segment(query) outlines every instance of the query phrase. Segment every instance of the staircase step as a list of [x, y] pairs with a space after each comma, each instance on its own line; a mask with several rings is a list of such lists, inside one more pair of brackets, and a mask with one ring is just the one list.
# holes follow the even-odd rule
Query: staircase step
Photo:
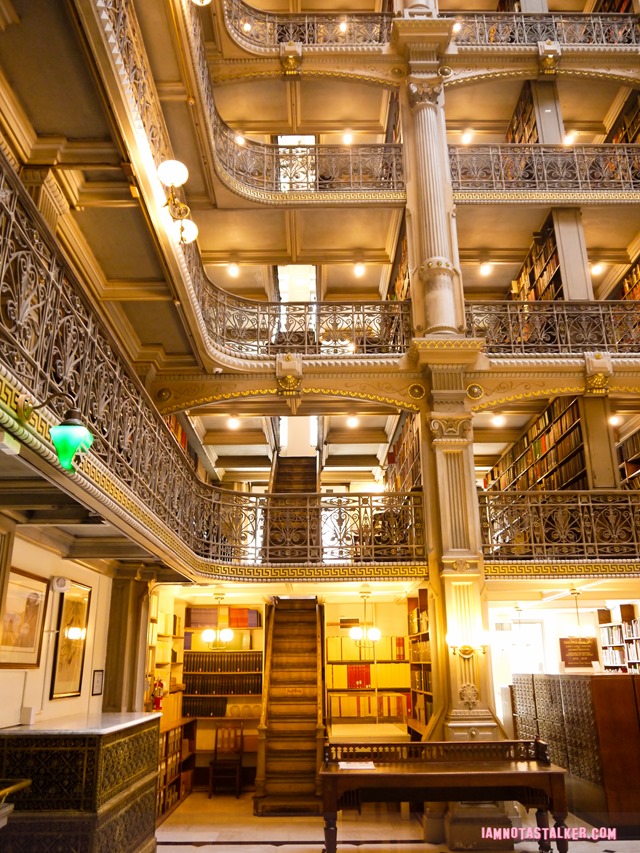
[[310, 653], [297, 653], [287, 652], [279, 653], [275, 651], [272, 658], [272, 670], [278, 670], [289, 671], [299, 669], [315, 669], [317, 665], [317, 655]]
[[313, 733], [315, 735], [317, 724], [317, 717], [298, 718], [283, 717], [278, 719], [268, 718], [267, 733], [267, 742], [274, 734], [278, 737], [294, 732], [299, 735], [303, 733]]
[[304, 598], [278, 599], [277, 604], [277, 611], [280, 612], [287, 610], [315, 610], [317, 606], [317, 599], [315, 598]]
[[293, 774], [288, 774], [281, 777], [275, 777], [267, 779], [265, 785], [265, 792], [268, 794], [285, 794], [300, 795], [302, 794], [311, 795], [315, 794], [316, 785], [315, 778], [298, 777]]
[[268, 754], [273, 753], [298, 753], [312, 754], [315, 759], [316, 749], [316, 740], [315, 733], [302, 734], [290, 734], [283, 733], [279, 735], [272, 734], [268, 741], [266, 749]]
[[296, 774], [304, 783], [312, 783], [315, 778], [315, 771], [316, 767], [315, 754], [310, 756], [302, 755], [299, 756], [282, 754], [284, 755], [266, 756], [266, 772], [269, 779], [274, 779], [280, 776], [286, 778]]
[[272, 669], [271, 676], [271, 685], [283, 686], [289, 684], [296, 686], [305, 686], [313, 684], [317, 684], [317, 672], [315, 668], [298, 669], [296, 668], [284, 668]]
[[276, 627], [282, 623], [291, 624], [291, 622], [300, 623], [311, 623], [315, 625], [316, 619], [316, 611], [308, 609], [285, 609], [283, 610], [278, 607], [275, 615], [276, 623]]
[[316, 796], [297, 796], [293, 795], [283, 796], [272, 794], [264, 797], [254, 797], [254, 814], [260, 816], [308, 815], [313, 816], [322, 814], [322, 801]]
[[317, 700], [317, 689], [315, 685], [301, 686], [303, 685], [278, 685], [278, 686], [271, 684], [269, 691], [269, 700], [270, 704], [275, 701], [278, 702], [306, 702], [315, 704]]
[[270, 719], [287, 717], [295, 719], [303, 718], [306, 719], [316, 719], [317, 715], [317, 702], [299, 702], [288, 700], [278, 700], [274, 701], [270, 699], [268, 705], [268, 715]]

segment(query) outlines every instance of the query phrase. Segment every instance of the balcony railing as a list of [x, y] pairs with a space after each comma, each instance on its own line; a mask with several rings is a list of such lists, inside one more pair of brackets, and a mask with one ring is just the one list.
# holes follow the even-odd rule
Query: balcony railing
[[504, 191], [584, 192], [637, 193], [640, 188], [640, 145], [594, 145], [554, 146], [538, 144], [501, 144], [495, 145], [449, 146], [449, 152], [453, 190], [489, 192]]
[[557, 301], [505, 302], [475, 302], [466, 304], [466, 336], [473, 338], [485, 338], [485, 353], [492, 355], [516, 356], [525, 355], [579, 355], [591, 351], [605, 351], [611, 354], [640, 356], [640, 303], [632, 301]]
[[[134, 496], [129, 508], [144, 507], [144, 518], [151, 513], [199, 559], [221, 563], [369, 563], [424, 560], [421, 494], [300, 495], [293, 498], [226, 492], [198, 480], [133, 370], [128, 367], [101, 322], [82, 295], [81, 285], [62, 255], [20, 181], [0, 155], [0, 232], [3, 241], [0, 256], [0, 383], [6, 383], [0, 411], [1, 428], [13, 430], [52, 462], [53, 452], [47, 450], [44, 429], [40, 430], [41, 441], [17, 424], [8, 401], [15, 386], [23, 388], [36, 403], [58, 391], [73, 396], [87, 424], [98, 438], [90, 454], [101, 461], [125, 494]], [[377, 323], [375, 313], [343, 313], [340, 305], [333, 326], [322, 305], [316, 329], [335, 329], [337, 335], [354, 334], [349, 322], [360, 316], [362, 331]], [[52, 400], [50, 417], [62, 417], [68, 401]], [[223, 323], [224, 304], [218, 304], [217, 322]], [[237, 308], [230, 311], [230, 317], [238, 316]]]
[[393, 17], [392, 13], [356, 13], [348, 12], [337, 14], [279, 14], [258, 10], [239, 0], [225, 0], [224, 8], [227, 25], [238, 41], [249, 44], [260, 50], [267, 48], [278, 48], [282, 44], [292, 42], [310, 46], [366, 46], [384, 45], [389, 41]]
[[596, 15], [574, 14], [533, 14], [491, 13], [489, 14], [453, 15], [442, 16], [455, 18], [456, 22], [452, 39], [455, 44], [491, 46], [528, 45], [536, 46], [538, 42], [552, 41], [564, 45], [591, 45], [605, 47], [640, 45], [640, 20], [636, 14], [604, 14]]
[[483, 492], [479, 494], [482, 544], [482, 550], [486, 560], [635, 560], [640, 557], [640, 492], [620, 490], [616, 492], [560, 491], [552, 492]]
[[323, 201], [322, 194], [330, 192], [350, 193], [355, 192], [376, 193], [388, 191], [405, 191], [402, 163], [402, 145], [396, 144], [326, 145], [298, 146], [268, 144], [252, 141], [238, 135], [215, 112], [212, 116], [217, 164], [235, 184], [260, 192], [279, 195], [282, 201], [295, 199], [296, 194], [313, 193], [318, 204]]
[[287, 352], [295, 352], [306, 356], [347, 357], [366, 355], [402, 354], [409, 348], [411, 333], [410, 302], [387, 301], [352, 303], [287, 303], [259, 302], [238, 298], [210, 284], [206, 289], [203, 313], [208, 333], [215, 345], [227, 353], [241, 358], [260, 357], [272, 357]]

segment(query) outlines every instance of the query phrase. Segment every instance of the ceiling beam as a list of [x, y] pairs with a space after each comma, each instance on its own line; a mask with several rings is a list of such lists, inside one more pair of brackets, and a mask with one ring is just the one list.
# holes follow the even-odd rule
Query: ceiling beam
[[148, 551], [125, 537], [102, 537], [76, 538], [68, 550], [68, 559], [138, 559], [142, 560], [151, 558]]
[[379, 467], [381, 463], [377, 456], [373, 455], [357, 455], [353, 454], [347, 455], [334, 455], [329, 455], [325, 463], [324, 468], [370, 468]]
[[511, 443], [519, 439], [523, 432], [523, 428], [497, 428], [478, 428], [473, 430], [473, 439], [474, 443], [485, 443], [494, 444]]
[[203, 438], [203, 445], [222, 445], [231, 446], [268, 444], [267, 439], [263, 431], [259, 429], [244, 429], [234, 430], [229, 429], [225, 430], [207, 430]]
[[326, 437], [326, 444], [333, 444], [351, 445], [355, 444], [386, 444], [389, 440], [387, 434], [383, 428], [350, 428], [344, 429], [334, 428], [329, 431]]
[[228, 471], [230, 469], [238, 469], [242, 470], [251, 469], [270, 469], [271, 465], [271, 461], [268, 456], [245, 456], [237, 455], [233, 456], [219, 456], [215, 464], [215, 468], [223, 468]]

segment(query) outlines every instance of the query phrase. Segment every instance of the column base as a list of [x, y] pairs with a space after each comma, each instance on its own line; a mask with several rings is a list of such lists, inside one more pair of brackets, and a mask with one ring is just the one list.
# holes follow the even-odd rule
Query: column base
[[446, 741], [489, 741], [502, 739], [502, 734], [496, 720], [490, 714], [479, 716], [468, 716], [462, 712], [458, 716], [455, 711], [445, 719], [444, 730], [444, 736]]
[[481, 803], [477, 804], [459, 803], [450, 803], [449, 808], [444, 818], [445, 841], [450, 850], [476, 850], [509, 851], [514, 849], [513, 839], [505, 838], [483, 837], [483, 828], [491, 827], [491, 829], [510, 830], [512, 825], [506, 814], [502, 803]]

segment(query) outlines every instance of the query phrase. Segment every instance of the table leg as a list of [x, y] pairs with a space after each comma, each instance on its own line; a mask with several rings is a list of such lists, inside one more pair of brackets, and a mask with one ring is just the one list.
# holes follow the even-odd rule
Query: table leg
[[553, 815], [555, 823], [555, 827], [558, 832], [562, 834], [562, 836], [557, 838], [556, 844], [559, 853], [567, 853], [568, 849], [568, 839], [566, 836], [567, 828], [565, 822], [567, 814], [563, 813], [554, 812]]
[[337, 813], [329, 814], [331, 815], [325, 813], [324, 822], [324, 830], [325, 848], [324, 853], [337, 853]]
[[542, 832], [539, 842], [539, 850], [548, 853], [551, 849], [551, 844], [549, 840], [549, 824], [548, 811], [545, 809], [541, 808], [536, 810], [536, 825]]

